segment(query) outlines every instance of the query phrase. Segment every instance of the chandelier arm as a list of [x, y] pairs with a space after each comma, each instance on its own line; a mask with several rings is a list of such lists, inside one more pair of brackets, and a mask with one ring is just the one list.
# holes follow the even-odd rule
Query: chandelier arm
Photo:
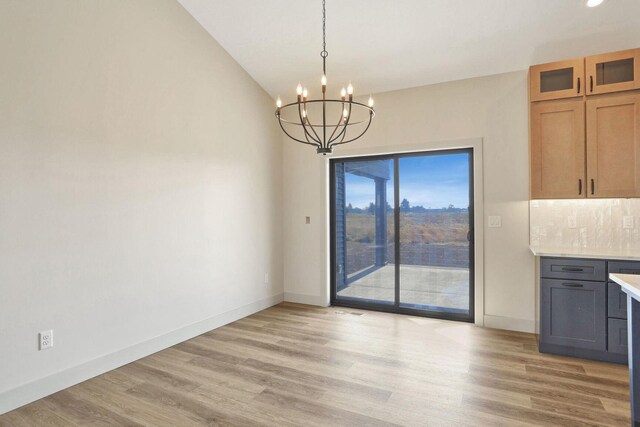
[[346, 141], [342, 141], [338, 143], [335, 143], [330, 146], [331, 147], [335, 145], [339, 145], [344, 144], [355, 141], [356, 140], [363, 136], [366, 133], [370, 126], [372, 122], [373, 117], [373, 113], [370, 113], [370, 117], [369, 122], [366, 127], [361, 134], [356, 137]]
[[[305, 124], [305, 118], [303, 118], [302, 114], [301, 103], [297, 103], [298, 105], [298, 111], [301, 124], [303, 128], [305, 134], [305, 138], [308, 140], [310, 137], [316, 144], [314, 145], [320, 145], [320, 139], [317, 133], [311, 124], [309, 127], [313, 132], [316, 138], [315, 138], [311, 135], [307, 129], [307, 127]], [[307, 114], [306, 118], [307, 116], [308, 118], [308, 112]], [[305, 111], [306, 113], [306, 108]]]
[[336, 138], [332, 137], [329, 141], [329, 147], [336, 141], [342, 138], [343, 140], [346, 133], [347, 125], [345, 124], [341, 124], [339, 123], [336, 127], [334, 131], [334, 132], [339, 130], [337, 129], [341, 129], [339, 133], [334, 137]]
[[[318, 143], [310, 134], [307, 130], [305, 123], [304, 125], [304, 120], [301, 121], [301, 126], [302, 126], [305, 138], [307, 141], [309, 143], [313, 145], [318, 145]], [[314, 141], [313, 143], [309, 140], [310, 138]]]
[[333, 142], [339, 139], [344, 140], [349, 123], [352, 111], [352, 102], [349, 102], [349, 108], [347, 116], [344, 121], [344, 126], [341, 132], [337, 135], [335, 139], [331, 141], [329, 141], [329, 146], [331, 146]]
[[278, 121], [282, 130], [289, 138], [301, 143], [308, 145], [316, 146], [317, 148], [318, 144], [317, 143], [313, 143], [305, 141], [299, 139], [294, 137], [287, 132], [283, 125], [279, 115], [278, 116]]
[[342, 102], [341, 107], [341, 114], [340, 114], [338, 123], [335, 125], [334, 129], [329, 138], [329, 145], [331, 142], [333, 137], [340, 126], [340, 125], [342, 121], [342, 113], [344, 110], [344, 102]]

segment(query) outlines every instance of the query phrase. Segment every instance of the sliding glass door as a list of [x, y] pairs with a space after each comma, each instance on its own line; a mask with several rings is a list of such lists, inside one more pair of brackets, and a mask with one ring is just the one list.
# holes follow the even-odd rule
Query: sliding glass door
[[446, 318], [473, 322], [473, 154], [471, 149], [419, 153], [331, 160], [331, 232], [332, 304]]

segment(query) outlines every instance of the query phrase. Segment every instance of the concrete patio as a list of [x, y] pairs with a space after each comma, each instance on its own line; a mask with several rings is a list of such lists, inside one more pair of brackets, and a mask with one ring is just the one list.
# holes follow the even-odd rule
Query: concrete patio
[[[410, 265], [400, 265], [400, 299], [401, 305], [415, 305], [445, 308], [459, 310], [469, 310], [469, 270], [465, 268], [441, 267]], [[351, 283], [344, 289], [338, 292], [338, 296], [388, 302], [394, 302], [394, 279], [395, 269], [393, 265], [386, 265]], [[359, 273], [353, 273], [352, 277]]]

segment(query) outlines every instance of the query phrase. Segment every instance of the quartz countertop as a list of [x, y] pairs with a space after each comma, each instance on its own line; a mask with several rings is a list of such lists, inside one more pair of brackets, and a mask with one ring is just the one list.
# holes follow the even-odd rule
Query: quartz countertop
[[556, 257], [584, 258], [597, 259], [625, 260], [636, 261], [640, 261], [640, 250], [626, 250], [606, 248], [564, 248], [552, 247], [530, 246], [530, 249], [535, 256]]
[[609, 275], [610, 279], [621, 286], [624, 292], [631, 296], [636, 300], [640, 300], [640, 275], [622, 274], [614, 273]]

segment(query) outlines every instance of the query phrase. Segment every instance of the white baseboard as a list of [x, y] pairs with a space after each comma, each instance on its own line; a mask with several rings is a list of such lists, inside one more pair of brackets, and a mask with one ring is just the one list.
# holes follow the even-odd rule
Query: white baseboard
[[324, 307], [328, 307], [328, 302], [322, 296], [318, 296], [286, 292], [284, 294], [284, 301], [302, 304], [313, 305]]
[[484, 315], [484, 327], [509, 330], [521, 332], [534, 333], [535, 331], [535, 321], [531, 320], [491, 315]]
[[282, 302], [285, 295], [281, 293], [234, 309], [181, 328], [121, 350], [89, 361], [65, 370], [0, 393], [0, 415], [39, 399], [144, 357], [199, 335], [250, 315]]

